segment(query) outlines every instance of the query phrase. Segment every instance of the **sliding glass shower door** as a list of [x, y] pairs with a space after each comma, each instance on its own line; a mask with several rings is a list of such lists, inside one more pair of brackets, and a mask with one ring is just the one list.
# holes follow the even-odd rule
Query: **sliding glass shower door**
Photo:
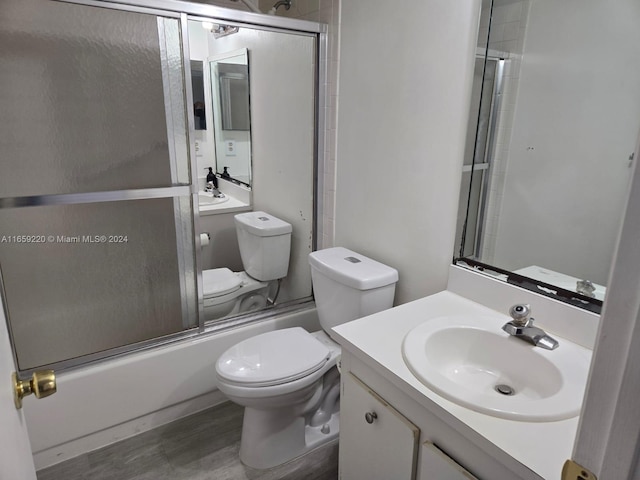
[[180, 19], [154, 15], [37, 0], [5, 0], [0, 18], [0, 179], [0, 264], [5, 307], [19, 370], [25, 372], [44, 366], [65, 366], [106, 356], [146, 341], [198, 326], [193, 217]]

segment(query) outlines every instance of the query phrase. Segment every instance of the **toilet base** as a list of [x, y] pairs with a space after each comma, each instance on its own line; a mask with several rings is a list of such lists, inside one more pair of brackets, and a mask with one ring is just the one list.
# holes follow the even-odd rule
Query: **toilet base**
[[246, 406], [244, 417], [239, 456], [243, 464], [256, 469], [268, 469], [286, 463], [338, 438], [339, 432], [339, 411], [335, 412], [326, 423], [316, 426], [306, 425], [304, 416], [292, 417], [290, 409], [284, 409], [280, 414], [272, 410], [257, 410]]

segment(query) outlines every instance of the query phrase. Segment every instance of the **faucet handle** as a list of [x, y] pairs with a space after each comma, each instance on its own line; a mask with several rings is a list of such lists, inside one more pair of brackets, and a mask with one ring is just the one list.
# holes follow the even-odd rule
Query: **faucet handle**
[[531, 308], [529, 304], [516, 304], [509, 309], [509, 313], [513, 319], [514, 324], [521, 327], [528, 326], [533, 322], [533, 318], [530, 317], [531, 312]]

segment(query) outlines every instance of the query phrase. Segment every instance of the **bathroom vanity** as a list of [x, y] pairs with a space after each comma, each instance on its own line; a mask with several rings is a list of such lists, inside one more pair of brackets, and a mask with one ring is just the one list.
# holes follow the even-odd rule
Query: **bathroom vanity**
[[[431, 320], [450, 315], [494, 317], [497, 330], [511, 318], [505, 313], [489, 308], [449, 291], [445, 291], [335, 328], [332, 335], [342, 346], [342, 362], [340, 480], [370, 479], [425, 480], [436, 478], [440, 480], [476, 479], [483, 480], [559, 480], [564, 462], [570, 458], [578, 423], [578, 416], [552, 421], [537, 421], [501, 418], [465, 407], [436, 393], [418, 380], [408, 367], [403, 357], [403, 340], [412, 329]], [[581, 368], [588, 368], [591, 351], [553, 333], [560, 342], [559, 350], [570, 345], [580, 351]], [[523, 364], [521, 368], [532, 370], [529, 365]], [[578, 394], [582, 398], [584, 385]]]
[[252, 208], [251, 189], [247, 187], [222, 179], [218, 179], [219, 187], [219, 191], [224, 195], [220, 198], [216, 198], [212, 193], [205, 192], [203, 189], [199, 191], [199, 212], [200, 216], [217, 215], [229, 213], [234, 213], [250, 211]]

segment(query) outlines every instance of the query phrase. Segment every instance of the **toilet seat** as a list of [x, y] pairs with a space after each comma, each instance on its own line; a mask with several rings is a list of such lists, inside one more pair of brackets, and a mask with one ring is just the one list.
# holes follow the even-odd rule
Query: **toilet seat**
[[217, 269], [203, 270], [202, 274], [203, 280], [203, 295], [205, 298], [212, 297], [216, 297], [231, 293], [237, 290], [241, 287], [242, 282], [239, 276], [227, 268], [215, 268]]
[[216, 370], [220, 378], [230, 384], [249, 388], [275, 386], [295, 381], [308, 376], [321, 369], [329, 360], [331, 353], [327, 347], [306, 331], [299, 327], [294, 327], [270, 332], [255, 336], [240, 342], [225, 352], [219, 359], [216, 365]]

